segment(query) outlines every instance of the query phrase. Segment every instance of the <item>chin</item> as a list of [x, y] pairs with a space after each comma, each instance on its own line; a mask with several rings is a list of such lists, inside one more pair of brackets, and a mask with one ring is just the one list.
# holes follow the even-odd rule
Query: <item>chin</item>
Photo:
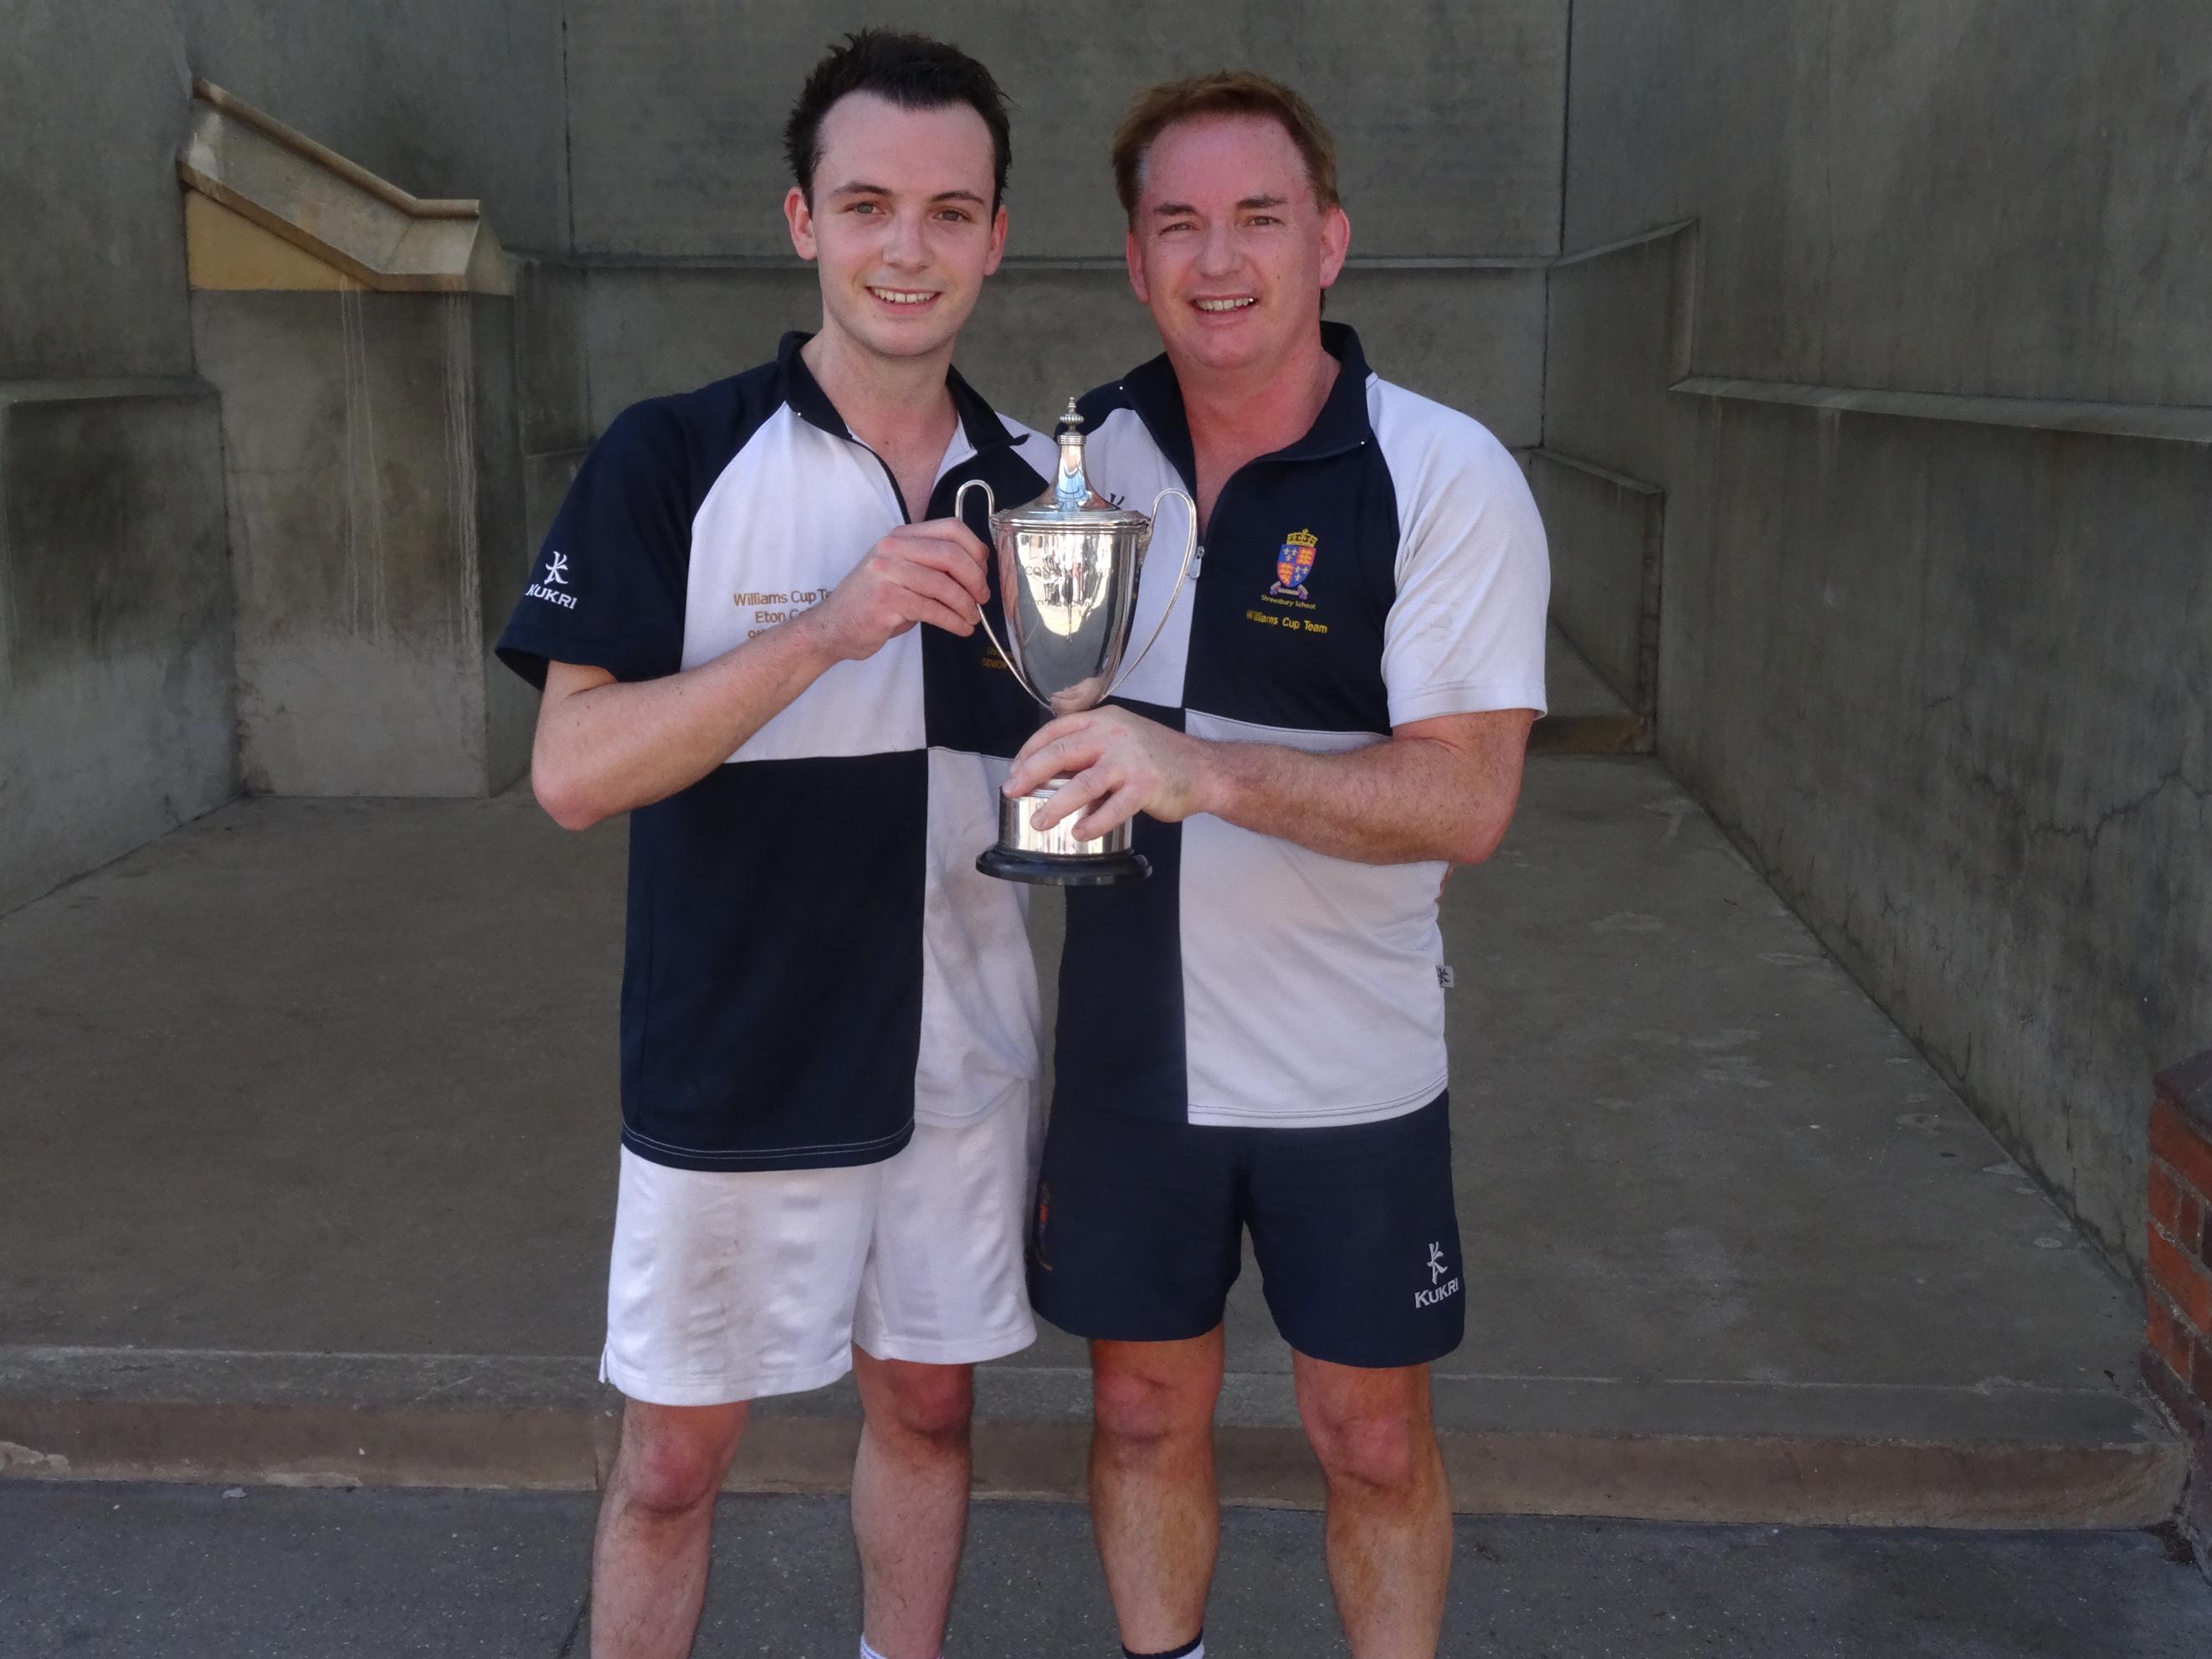
[[926, 356], [944, 348], [957, 337], [966, 314], [964, 311], [949, 323], [943, 315], [903, 325], [871, 316], [854, 319], [848, 316], [839, 319], [846, 332], [871, 351], [883, 357], [899, 359]]
[[1181, 355], [1195, 363], [1219, 372], [1236, 371], [1272, 360], [1280, 355], [1280, 343], [1255, 337], [1232, 337], [1204, 328], [1192, 331], [1176, 342]]

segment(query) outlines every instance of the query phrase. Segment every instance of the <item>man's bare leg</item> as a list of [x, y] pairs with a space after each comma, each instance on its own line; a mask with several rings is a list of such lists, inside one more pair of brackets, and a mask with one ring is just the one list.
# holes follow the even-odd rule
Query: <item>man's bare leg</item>
[[1096, 1538], [1124, 1646], [1134, 1654], [1166, 1653], [1192, 1642], [1200, 1632], [1218, 1547], [1219, 1521], [1212, 1441], [1212, 1416], [1223, 1378], [1224, 1335], [1218, 1326], [1203, 1337], [1170, 1342], [1092, 1342], [1095, 1426], [1090, 1460], [1090, 1498]]
[[1439, 1639], [1453, 1543], [1449, 1492], [1431, 1418], [1428, 1366], [1371, 1370], [1330, 1364], [1295, 1353], [1294, 1378], [1301, 1418], [1327, 1480], [1326, 1545], [1329, 1575], [1354, 1659], [1432, 1659]]
[[969, 1495], [972, 1367], [878, 1359], [855, 1347], [853, 1360], [866, 1418], [852, 1486], [853, 1523], [863, 1578], [863, 1638], [884, 1659], [938, 1659], [942, 1645], [964, 1535]]
[[708, 1576], [714, 1502], [736, 1449], [748, 1413], [745, 1403], [678, 1408], [631, 1401], [625, 1407], [619, 1449], [603, 1498], [594, 1548], [590, 1624], [592, 1659], [682, 1659], [690, 1653], [698, 1622]]

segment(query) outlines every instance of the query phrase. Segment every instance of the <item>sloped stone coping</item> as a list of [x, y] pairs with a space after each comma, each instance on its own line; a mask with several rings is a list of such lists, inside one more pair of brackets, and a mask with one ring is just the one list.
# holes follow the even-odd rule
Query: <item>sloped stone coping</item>
[[210, 82], [196, 80], [188, 131], [177, 164], [186, 189], [186, 237], [190, 277], [198, 289], [307, 289], [357, 288], [382, 292], [513, 294], [511, 265], [475, 199], [419, 199]]

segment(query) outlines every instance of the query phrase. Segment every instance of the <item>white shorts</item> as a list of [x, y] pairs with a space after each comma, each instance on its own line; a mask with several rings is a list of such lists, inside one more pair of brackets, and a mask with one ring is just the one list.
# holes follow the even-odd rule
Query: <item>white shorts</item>
[[1035, 1340], [1023, 1265], [1036, 1111], [1019, 1096], [980, 1120], [951, 1127], [917, 1123], [910, 1144], [890, 1159], [857, 1167], [787, 1171], [692, 1171], [655, 1164], [623, 1149], [601, 1377], [635, 1401], [673, 1406], [720, 1404], [813, 1389], [847, 1373], [854, 1344], [875, 1358], [951, 1364], [980, 1362], [1022, 1350]]

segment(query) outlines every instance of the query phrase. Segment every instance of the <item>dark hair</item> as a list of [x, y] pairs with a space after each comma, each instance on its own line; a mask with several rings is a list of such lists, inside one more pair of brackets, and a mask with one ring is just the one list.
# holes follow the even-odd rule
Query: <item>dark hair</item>
[[870, 28], [847, 36], [843, 44], [835, 47], [810, 72], [787, 121], [784, 136], [787, 159], [800, 190], [811, 204], [815, 173], [820, 159], [819, 128], [825, 114], [840, 99], [854, 93], [873, 93], [903, 108], [921, 111], [964, 102], [981, 117], [991, 134], [994, 152], [994, 210], [1004, 198], [1011, 158], [1010, 127], [1005, 94], [986, 67], [953, 46], [920, 34]]
[[1308, 102], [1294, 90], [1273, 78], [1252, 71], [1224, 70], [1162, 83], [1140, 91], [1132, 101], [1112, 139], [1111, 157], [1117, 193], [1127, 216], [1133, 222], [1145, 160], [1152, 144], [1166, 128], [1181, 121], [1218, 115], [1257, 115], [1273, 119], [1284, 129], [1304, 159], [1316, 204], [1324, 210], [1339, 205], [1336, 149], [1330, 132]]

